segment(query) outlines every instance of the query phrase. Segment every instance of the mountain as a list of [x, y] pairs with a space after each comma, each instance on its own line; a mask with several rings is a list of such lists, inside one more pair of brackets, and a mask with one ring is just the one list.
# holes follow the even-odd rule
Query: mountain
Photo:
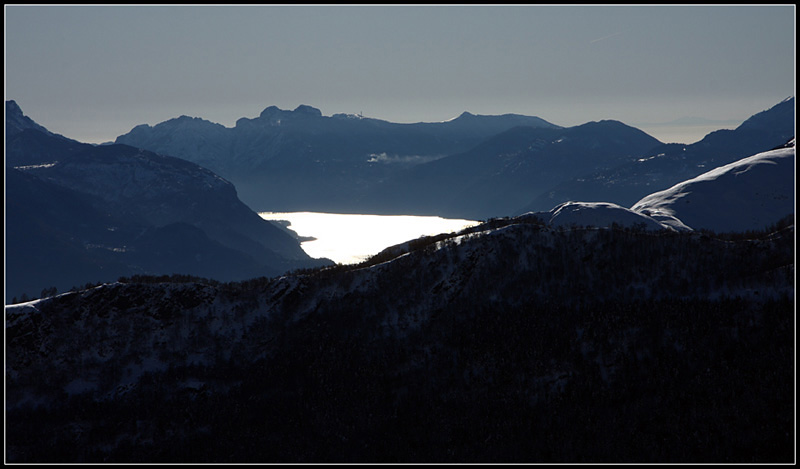
[[783, 223], [794, 216], [795, 158], [795, 141], [793, 139], [780, 148], [748, 157], [709, 171], [697, 177], [677, 184], [671, 188], [648, 195], [629, 208], [606, 202], [565, 202], [545, 212], [530, 212], [520, 215], [519, 219], [532, 218], [550, 227], [562, 227], [633, 228], [651, 230], [674, 230], [685, 231], [700, 230], [724, 233], [735, 232], [758, 231]]
[[291, 111], [269, 106], [256, 118], [240, 118], [232, 129], [201, 119], [184, 116], [152, 126], [142, 125], [117, 138], [116, 142], [189, 160], [215, 171], [235, 184], [243, 201], [258, 211], [294, 211], [305, 210], [358, 213], [366, 190], [382, 180], [410, 166], [470, 149], [488, 137], [517, 126], [559, 128], [539, 118], [510, 114], [498, 116], [483, 116], [466, 113], [451, 121], [435, 123], [398, 124], [357, 115], [339, 114], [324, 117], [320, 110], [305, 104]]
[[566, 202], [555, 207], [548, 212], [524, 214], [520, 217], [532, 216], [541, 218], [548, 226], [557, 227], [572, 227], [570, 226], [608, 228], [617, 226], [621, 228], [627, 228], [641, 227], [647, 230], [670, 230], [675, 229], [670, 225], [653, 218], [647, 213], [639, 212], [610, 203]]
[[232, 129], [198, 118], [183, 116], [154, 126], [140, 125], [116, 141], [182, 158], [207, 166], [235, 183], [243, 200], [258, 210], [434, 215], [477, 219], [547, 210], [566, 201], [610, 202], [627, 208], [646, 195], [697, 176], [707, 170], [781, 145], [794, 135], [794, 97], [750, 118], [734, 130], [720, 130], [691, 145], [664, 144], [637, 129], [615, 121], [593, 122], [565, 129], [537, 118], [517, 115], [479, 116], [466, 113], [450, 121], [438, 123], [397, 124], [347, 113], [324, 117], [319, 109], [303, 105], [290, 112], [270, 105], [256, 119], [241, 118]]
[[795, 212], [794, 199], [795, 177], [795, 148], [793, 139], [790, 146], [757, 154], [714, 169], [662, 191], [648, 195], [631, 207], [633, 211], [659, 219], [663, 222], [682, 228], [714, 230], [718, 232], [760, 230]]
[[555, 181], [548, 190], [541, 193], [519, 208], [515, 213], [546, 210], [558, 203], [573, 200], [612, 202], [624, 206], [630, 206], [652, 192], [665, 189], [709, 170], [782, 145], [795, 136], [795, 98], [790, 97], [767, 110], [755, 114], [734, 130], [720, 130], [710, 133], [700, 141], [690, 145], [676, 144], [663, 144], [610, 168], [587, 170], [564, 181]]
[[490, 138], [467, 152], [450, 156], [417, 166], [378, 185], [367, 198], [374, 204], [374, 210], [447, 216], [456, 218], [481, 219], [512, 214], [527, 201], [559, 182], [589, 170], [616, 166], [660, 144], [658, 140], [636, 129], [617, 121], [599, 121], [568, 128], [549, 128], [517, 127]]
[[141, 277], [6, 307], [6, 453], [8, 462], [205, 463], [629, 462], [786, 463], [794, 458], [794, 282], [794, 227], [733, 236], [639, 228], [551, 227], [532, 216], [493, 220], [460, 233], [419, 239], [358, 265], [309, 270], [277, 278], [225, 283]]
[[[37, 295], [41, 289], [54, 286], [61, 291], [90, 282], [111, 281], [122, 275], [178, 273], [210, 277], [220, 280], [238, 280], [263, 275], [278, 275], [288, 270], [320, 264], [303, 253], [298, 241], [284, 230], [262, 219], [239, 200], [232, 184], [208, 170], [181, 159], [162, 156], [125, 145], [93, 146], [45, 133], [33, 126], [6, 137], [6, 281], [7, 295]], [[11, 121], [20, 119], [11, 113]]]
[[18, 104], [13, 100], [8, 100], [5, 104], [5, 132], [6, 138], [21, 132], [26, 129], [34, 129], [46, 134], [54, 136], [57, 135], [50, 132], [42, 126], [37, 123], [24, 114]]

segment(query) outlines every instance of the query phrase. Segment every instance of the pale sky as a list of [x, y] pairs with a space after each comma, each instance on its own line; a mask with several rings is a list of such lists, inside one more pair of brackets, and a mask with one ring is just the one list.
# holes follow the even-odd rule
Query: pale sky
[[447, 120], [467, 111], [477, 114], [514, 113], [537, 116], [558, 125], [573, 126], [594, 120], [615, 119], [641, 128], [657, 138], [666, 127], [639, 126], [693, 116], [736, 123], [795, 94], [795, 5], [635, 6], [542, 6], [538, 5], [476, 6], [273, 6], [5, 6], [5, 98], [16, 100], [25, 114], [52, 131], [83, 142], [109, 142], [140, 124], [154, 124], [186, 114], [232, 127], [239, 117], [255, 117], [269, 105], [291, 110], [303, 103], [320, 109], [324, 115], [354, 113], [395, 122], [431, 122]]

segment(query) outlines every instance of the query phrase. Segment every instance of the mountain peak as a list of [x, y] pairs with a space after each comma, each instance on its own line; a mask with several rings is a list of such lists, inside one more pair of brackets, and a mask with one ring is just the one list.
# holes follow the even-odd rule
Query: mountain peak
[[285, 112], [276, 106], [272, 105], [264, 109], [259, 116], [261, 118], [270, 118], [280, 114], [280, 113]]
[[28, 117], [25, 116], [19, 105], [13, 100], [7, 100], [5, 106], [6, 118], [6, 136], [8, 137], [16, 134], [28, 129], [33, 129], [50, 135], [54, 135], [45, 128]]
[[795, 108], [795, 102], [794, 97], [789, 97], [769, 109], [762, 111], [752, 116], [743, 122], [737, 129], [769, 129], [777, 127], [779, 122], [783, 121], [794, 120]]
[[6, 113], [7, 115], [16, 114], [22, 115], [22, 113], [21, 109], [18, 105], [14, 100], [7, 100], [6, 103]]
[[321, 117], [322, 115], [320, 110], [311, 106], [300, 104], [293, 112], [296, 114], [301, 114], [314, 116]]
[[264, 109], [258, 117], [262, 119], [266, 119], [285, 118], [291, 116], [304, 115], [308, 116], [321, 117], [322, 115], [321, 111], [318, 109], [308, 105], [301, 104], [292, 111], [283, 110], [276, 106], [272, 105]]

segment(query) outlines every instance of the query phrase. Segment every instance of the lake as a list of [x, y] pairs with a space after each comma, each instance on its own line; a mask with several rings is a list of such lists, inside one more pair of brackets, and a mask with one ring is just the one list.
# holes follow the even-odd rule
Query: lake
[[460, 219], [449, 219], [433, 216], [346, 214], [311, 212], [260, 212], [260, 217], [269, 220], [286, 220], [289, 224], [289, 228], [303, 238], [311, 236], [315, 239], [301, 242], [301, 246], [307, 254], [315, 258], [327, 258], [342, 264], [358, 263], [390, 246], [424, 236], [455, 232], [480, 222]]

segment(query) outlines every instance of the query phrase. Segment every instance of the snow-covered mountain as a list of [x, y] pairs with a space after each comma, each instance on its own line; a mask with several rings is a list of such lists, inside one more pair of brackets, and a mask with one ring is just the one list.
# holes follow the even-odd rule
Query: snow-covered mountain
[[532, 198], [531, 202], [521, 206], [515, 213], [547, 210], [554, 205], [571, 200], [581, 200], [591, 202], [609, 202], [628, 207], [652, 192], [666, 189], [681, 182], [695, 177], [709, 170], [755, 154], [776, 148], [795, 136], [795, 98], [791, 97], [766, 110], [752, 116], [734, 130], [721, 130], [710, 133], [700, 141], [689, 145], [671, 143], [659, 145], [616, 166], [597, 170], [586, 168], [580, 173], [566, 180], [555, 181]]
[[550, 212], [526, 214], [522, 216], [538, 216], [545, 220], [550, 226], [562, 227], [579, 226], [603, 228], [610, 228], [615, 226], [624, 227], [642, 227], [648, 230], [669, 230], [673, 229], [670, 225], [662, 223], [644, 213], [639, 213], [633, 210], [610, 203], [565, 202], [553, 208]]
[[677, 184], [669, 189], [650, 194], [629, 208], [606, 202], [565, 202], [546, 212], [528, 212], [520, 217], [534, 217], [551, 227], [589, 226], [598, 228], [623, 227], [640, 227], [650, 230], [708, 230], [721, 233], [760, 230], [778, 224], [795, 213], [794, 197], [795, 177], [795, 148], [793, 139], [783, 147], [748, 157], [709, 171], [697, 177]]
[[[119, 275], [179, 273], [212, 277], [221, 280], [240, 280], [261, 275], [276, 275], [295, 268], [319, 265], [302, 251], [297, 240], [284, 230], [262, 219], [239, 200], [232, 184], [208, 170], [181, 159], [159, 155], [125, 145], [92, 146], [42, 132], [34, 125], [8, 136], [6, 143], [6, 285], [8, 298], [24, 294], [37, 296], [42, 289], [54, 287], [61, 291], [87, 283], [114, 281]], [[12, 112], [11, 121], [24, 121]]]
[[721, 232], [737, 232], [762, 229], [777, 222], [783, 218], [795, 213], [794, 197], [795, 179], [795, 148], [793, 139], [790, 146], [757, 154], [714, 169], [662, 191], [648, 195], [632, 206], [631, 210], [654, 218], [680, 229], [703, 229]]

